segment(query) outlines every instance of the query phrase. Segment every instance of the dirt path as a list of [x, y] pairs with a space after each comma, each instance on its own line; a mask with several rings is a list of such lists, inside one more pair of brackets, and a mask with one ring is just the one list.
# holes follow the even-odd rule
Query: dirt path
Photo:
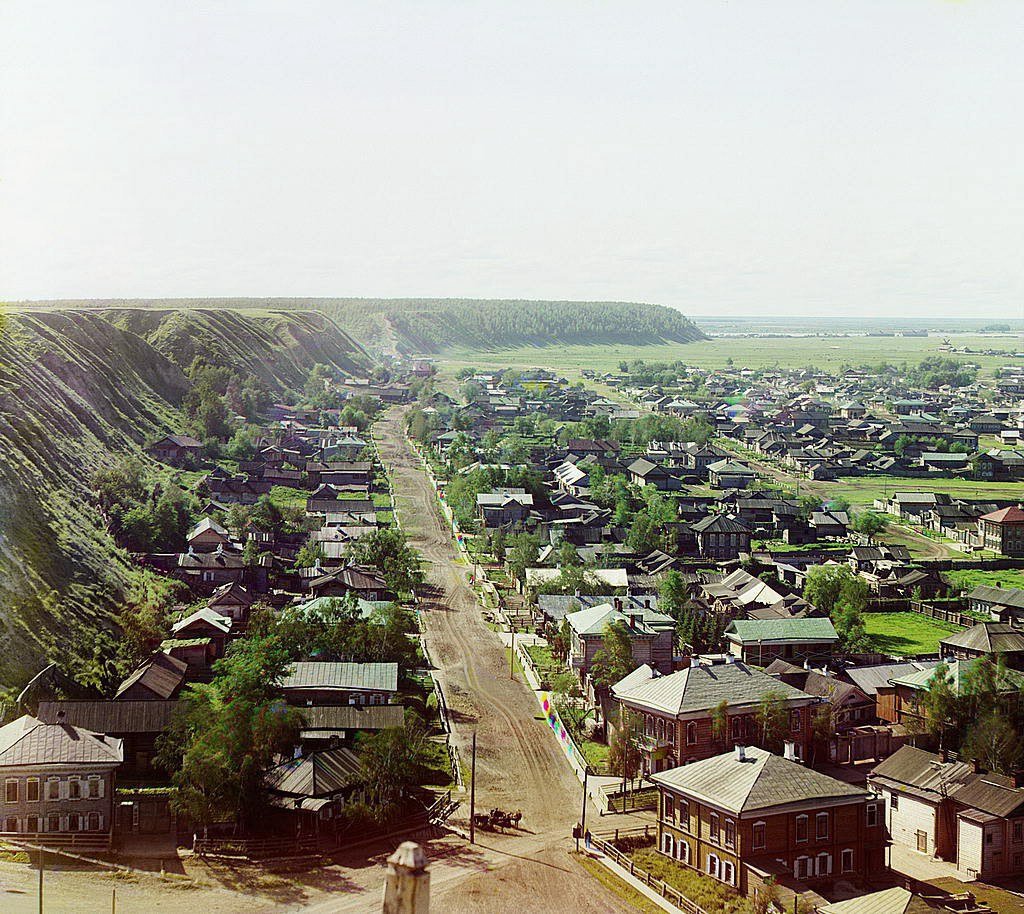
[[582, 790], [543, 721], [536, 719], [540, 711], [527, 685], [510, 679], [507, 656], [498, 636], [484, 624], [475, 593], [467, 582], [468, 567], [460, 561], [439, 511], [430, 479], [402, 433], [403, 409], [393, 409], [374, 428], [379, 451], [392, 476], [398, 514], [406, 534], [426, 559], [428, 582], [439, 589], [441, 596], [423, 609], [426, 646], [437, 668], [451, 713], [454, 740], [468, 766], [473, 731], [477, 732], [477, 809], [498, 806], [522, 810], [524, 835], [510, 836], [481, 835], [480, 844], [501, 872], [453, 880], [438, 887], [445, 912], [616, 912], [632, 910], [578, 867], [570, 857], [572, 825], [578, 820]]

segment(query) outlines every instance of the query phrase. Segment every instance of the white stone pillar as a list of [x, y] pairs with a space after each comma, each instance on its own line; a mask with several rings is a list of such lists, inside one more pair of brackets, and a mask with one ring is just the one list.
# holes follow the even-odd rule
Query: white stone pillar
[[427, 868], [427, 857], [422, 848], [414, 842], [407, 841], [402, 843], [388, 860], [388, 869], [384, 887], [383, 914], [429, 914], [430, 874]]

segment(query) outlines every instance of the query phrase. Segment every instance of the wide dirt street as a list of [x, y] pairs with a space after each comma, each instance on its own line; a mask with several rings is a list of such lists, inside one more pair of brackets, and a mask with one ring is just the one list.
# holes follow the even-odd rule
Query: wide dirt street
[[[441, 590], [437, 602], [424, 606], [425, 641], [450, 706], [454, 741], [468, 767], [473, 731], [477, 733], [477, 809], [485, 810], [495, 806], [523, 811], [521, 836], [477, 835], [492, 871], [441, 882], [433, 893], [441, 912], [531, 912], [624, 912], [632, 909], [593, 880], [570, 858], [572, 825], [579, 820], [582, 790], [540, 714], [534, 695], [526, 683], [510, 680], [507, 653], [498, 636], [484, 624], [475, 594], [467, 582], [468, 565], [460, 563], [448, 529], [437, 506], [432, 483], [402, 432], [405, 410], [392, 409], [374, 429], [380, 454], [391, 473], [398, 515], [404, 530], [426, 560], [428, 582]], [[469, 808], [458, 810], [465, 820]]]

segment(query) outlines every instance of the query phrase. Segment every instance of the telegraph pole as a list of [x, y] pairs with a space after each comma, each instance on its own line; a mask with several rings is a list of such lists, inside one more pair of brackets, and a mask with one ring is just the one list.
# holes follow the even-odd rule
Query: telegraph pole
[[39, 865], [38, 888], [38, 910], [39, 914], [43, 914], [44, 909], [43, 902], [43, 889], [44, 863], [44, 851], [42, 847], [40, 848]]
[[470, 843], [475, 844], [475, 783], [477, 734], [474, 730], [472, 740], [471, 765], [470, 810], [471, 814], [470, 819]]

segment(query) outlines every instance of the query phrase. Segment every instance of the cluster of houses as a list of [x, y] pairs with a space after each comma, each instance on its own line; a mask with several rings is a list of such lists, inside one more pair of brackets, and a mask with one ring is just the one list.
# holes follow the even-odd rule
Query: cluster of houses
[[[154, 764], [159, 736], [168, 729], [188, 684], [212, 679], [214, 665], [234, 640], [245, 636], [253, 608], [301, 613], [332, 597], [348, 597], [366, 619], [398, 598], [377, 567], [354, 565], [348, 554], [353, 541], [389, 522], [389, 512], [375, 508], [374, 495], [387, 497], [386, 484], [380, 484], [372, 451], [356, 428], [331, 425], [333, 411], [274, 406], [272, 420], [260, 431], [257, 456], [240, 464], [236, 474], [213, 468], [198, 485], [204, 516], [188, 533], [184, 551], [137, 558], [188, 585], [189, 604], [180, 608], [165, 640], [151, 645], [152, 653], [110, 695], [65, 700], [43, 680], [25, 702], [34, 711], [0, 729], [0, 779], [4, 784], [0, 837], [104, 850], [116, 834], [169, 833], [186, 827], [171, 814], [166, 794], [154, 789], [167, 784], [168, 773]], [[265, 773], [265, 788], [282, 832], [317, 833], [329, 827], [359, 785], [359, 760], [352, 748], [357, 735], [403, 726], [406, 710], [398, 700], [400, 671], [396, 662], [298, 662], [291, 666], [279, 690], [282, 701], [301, 710], [302, 725], [291, 757]], [[274, 486], [286, 486], [304, 509], [300, 532], [228, 527], [225, 519], [232, 504], [253, 505]], [[202, 445], [187, 436], [173, 434], [149, 446], [150, 455], [178, 466], [197, 467], [203, 463]], [[312, 566], [296, 568], [297, 553], [311, 544], [318, 547]], [[408, 388], [395, 388], [395, 399], [405, 400]]]
[[[847, 368], [840, 377], [809, 369], [773, 370], [680, 368], [676, 380], [645, 386], [628, 374], [605, 374], [600, 380], [622, 391], [644, 409], [675, 416], [706, 415], [718, 434], [813, 479], [878, 474], [912, 477], [967, 476], [972, 478], [1014, 480], [1024, 478], [1020, 447], [1024, 426], [1024, 407], [1021, 402], [1024, 374], [1019, 367], [1009, 366], [996, 381], [977, 381], [964, 387], [943, 386], [937, 389], [912, 389], [888, 375]], [[989, 444], [978, 452], [982, 437]]]
[[[649, 409], [685, 418], [704, 414], [730, 445], [656, 440], [639, 453], [610, 437], [533, 441], [523, 466], [543, 481], [541, 487], [496, 487], [477, 496], [477, 533], [535, 533], [540, 544], [538, 560], [516, 580], [518, 620], [564, 636], [567, 662], [611, 742], [620, 730], [638, 748], [640, 772], [659, 789], [657, 850], [674, 861], [751, 894], [772, 882], [809, 898], [840, 880], [863, 886], [889, 866], [892, 845], [952, 864], [965, 880], [1024, 874], [1024, 779], [984, 772], [977, 763], [929, 751], [921, 699], [943, 662], [955, 693], [979, 658], [1003, 658], [1008, 668], [1001, 687], [1016, 695], [1024, 684], [1024, 591], [985, 585], [964, 593], [945, 579], [939, 565], [915, 561], [907, 549], [853, 535], [849, 512], [824, 504], [817, 509], [759, 486], [756, 472], [738, 455], [747, 451], [818, 478], [875, 471], [911, 477], [919, 473], [982, 473], [977, 436], [1000, 431], [980, 427], [966, 405], [972, 392], [943, 391], [922, 401], [880, 396], [870, 376], [852, 372], [848, 385], [793, 399], [794, 373], [763, 374], [758, 383], [775, 386], [761, 405], [740, 372], [698, 372], [690, 379], [724, 400], [743, 393], [743, 408], [646, 395], [615, 376], [602, 377]], [[871, 602], [888, 609], [919, 611], [959, 623], [931, 656], [847, 655], [832, 620], [801, 594], [810, 567], [840, 562], [867, 584]], [[556, 376], [543, 377], [543, 393], [495, 375], [479, 375], [471, 426], [437, 426], [428, 444], [436, 464], [457, 474], [450, 448], [480, 445], [483, 429], [508, 432], [525, 413], [576, 420], [601, 414]], [[1020, 556], [1024, 514], [1014, 501], [974, 500], [914, 492], [910, 483], [875, 506], [881, 512], [1010, 559]], [[674, 509], [672, 548], [636, 553], [613, 510], [594, 503], [592, 485], [617, 475], [643, 491], [657, 490]], [[679, 638], [676, 618], [659, 609], [660, 586], [667, 571], [678, 572], [691, 613], [716, 619], [722, 637], [714, 652], [699, 653]], [[607, 690], [593, 677], [610, 624], [628, 635], [634, 670]], [[575, 592], [556, 592], [568, 543], [587, 570]], [[984, 401], [985, 410], [1016, 428], [1024, 412]], [[775, 731], [764, 733], [764, 704], [777, 705]], [[906, 904], [911, 894], [901, 889], [887, 901]]]

